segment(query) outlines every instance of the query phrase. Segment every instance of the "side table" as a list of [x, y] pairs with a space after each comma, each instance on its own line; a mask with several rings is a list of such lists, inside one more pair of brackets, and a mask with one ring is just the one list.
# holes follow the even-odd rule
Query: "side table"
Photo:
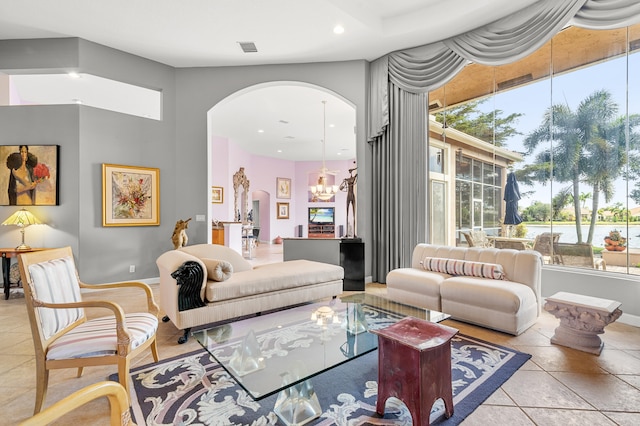
[[547, 298], [543, 308], [560, 320], [560, 325], [556, 328], [554, 336], [550, 339], [552, 343], [599, 355], [604, 345], [598, 335], [603, 333], [606, 326], [619, 318], [622, 312], [619, 308], [622, 302], [565, 292], [559, 292]]
[[376, 404], [376, 411], [379, 415], [384, 416], [386, 400], [392, 396], [400, 399], [411, 413], [413, 425], [429, 425], [431, 408], [438, 398], [442, 398], [445, 405], [445, 415], [448, 419], [454, 413], [452, 386], [451, 355], [451, 339], [458, 333], [458, 329], [411, 317], [408, 317], [386, 328], [369, 330], [370, 332], [378, 335], [379, 358], [378, 365], [378, 398]]
[[0, 248], [0, 252], [2, 257], [2, 269], [4, 284], [4, 290], [5, 300], [9, 299], [10, 291], [10, 274], [11, 258], [17, 257], [18, 254], [22, 253], [26, 253], [36, 251], [47, 250], [44, 248], [33, 248], [21, 250], [14, 248]]

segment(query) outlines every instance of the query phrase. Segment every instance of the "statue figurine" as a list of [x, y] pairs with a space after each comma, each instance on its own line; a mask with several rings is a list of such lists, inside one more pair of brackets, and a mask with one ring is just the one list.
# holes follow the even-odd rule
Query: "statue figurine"
[[176, 223], [173, 234], [171, 238], [174, 245], [174, 249], [178, 250], [178, 248], [186, 246], [188, 242], [188, 237], [186, 233], [186, 229], [188, 228], [188, 222], [192, 219], [190, 218], [186, 220], [178, 220]]
[[[347, 201], [346, 199], [347, 207], [347, 233], [349, 238], [355, 237], [355, 228], [356, 206], [356, 202], [354, 188], [356, 184], [357, 180], [357, 172], [354, 176], [353, 172], [357, 170], [357, 167], [353, 167], [355, 168], [349, 169], [350, 176], [344, 179], [340, 185], [339, 189], [343, 191], [347, 191]], [[349, 209], [350, 205], [352, 207], [353, 215], [353, 223], [350, 227], [349, 222]]]

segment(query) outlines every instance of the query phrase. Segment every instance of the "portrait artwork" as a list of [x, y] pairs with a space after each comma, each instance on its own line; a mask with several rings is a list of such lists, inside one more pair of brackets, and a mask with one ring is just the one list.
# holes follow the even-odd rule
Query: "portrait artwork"
[[39, 205], [59, 205], [58, 182], [58, 165], [59, 145], [2, 145], [0, 149], [0, 157], [5, 161], [5, 165], [0, 168], [0, 205], [14, 205], [18, 206]]

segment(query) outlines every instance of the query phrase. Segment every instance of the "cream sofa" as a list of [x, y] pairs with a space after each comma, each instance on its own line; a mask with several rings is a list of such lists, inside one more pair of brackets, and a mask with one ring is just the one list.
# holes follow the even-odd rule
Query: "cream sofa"
[[[418, 244], [413, 251], [411, 267], [395, 269], [389, 272], [386, 278], [388, 296], [393, 300], [450, 314], [452, 318], [516, 335], [520, 334], [534, 324], [540, 313], [542, 305], [541, 292], [541, 272], [542, 258], [538, 252], [526, 250], [522, 251], [508, 249], [455, 247], [424, 244]], [[455, 273], [436, 272], [443, 267], [431, 267], [432, 264], [445, 264], [441, 259], [452, 259], [466, 262], [447, 262], [461, 268], [465, 264], [475, 266], [476, 273], [484, 266], [487, 271], [496, 270], [498, 274], [485, 273], [490, 276], [498, 276], [500, 268], [503, 273], [502, 279], [498, 279]], [[486, 265], [471, 264], [470, 262], [479, 262]], [[429, 268], [435, 270], [425, 270], [425, 263]], [[489, 265], [501, 265], [494, 268]]]
[[[199, 244], [165, 252], [156, 261], [160, 276], [160, 306], [166, 315], [164, 321], [171, 320], [178, 329], [184, 330], [184, 334], [177, 342], [182, 343], [187, 342], [189, 330], [193, 327], [298, 304], [328, 297], [334, 297], [342, 293], [344, 270], [340, 266], [305, 260], [297, 260], [261, 265], [253, 267], [237, 252], [225, 246], [212, 244]], [[178, 282], [172, 275], [187, 261], [194, 261], [202, 267], [204, 277], [198, 276], [197, 301], [203, 306], [184, 309], [184, 297], [180, 295]], [[215, 281], [208, 275], [207, 264], [211, 272], [211, 260], [224, 261], [231, 265], [233, 270], [225, 281]]]

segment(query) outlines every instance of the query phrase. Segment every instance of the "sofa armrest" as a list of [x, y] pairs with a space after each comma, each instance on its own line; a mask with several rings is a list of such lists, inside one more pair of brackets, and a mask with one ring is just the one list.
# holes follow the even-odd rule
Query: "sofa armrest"
[[205, 300], [205, 293], [207, 278], [207, 269], [203, 262], [198, 258], [180, 250], [171, 250], [160, 255], [156, 261], [159, 271], [160, 283], [159, 287], [160, 291], [159, 297], [160, 307], [171, 320], [178, 326], [179, 304], [178, 299], [179, 287], [175, 278], [172, 277], [172, 273], [182, 266], [186, 261], [194, 261], [200, 264], [203, 270], [203, 277], [201, 293], [202, 300]]

